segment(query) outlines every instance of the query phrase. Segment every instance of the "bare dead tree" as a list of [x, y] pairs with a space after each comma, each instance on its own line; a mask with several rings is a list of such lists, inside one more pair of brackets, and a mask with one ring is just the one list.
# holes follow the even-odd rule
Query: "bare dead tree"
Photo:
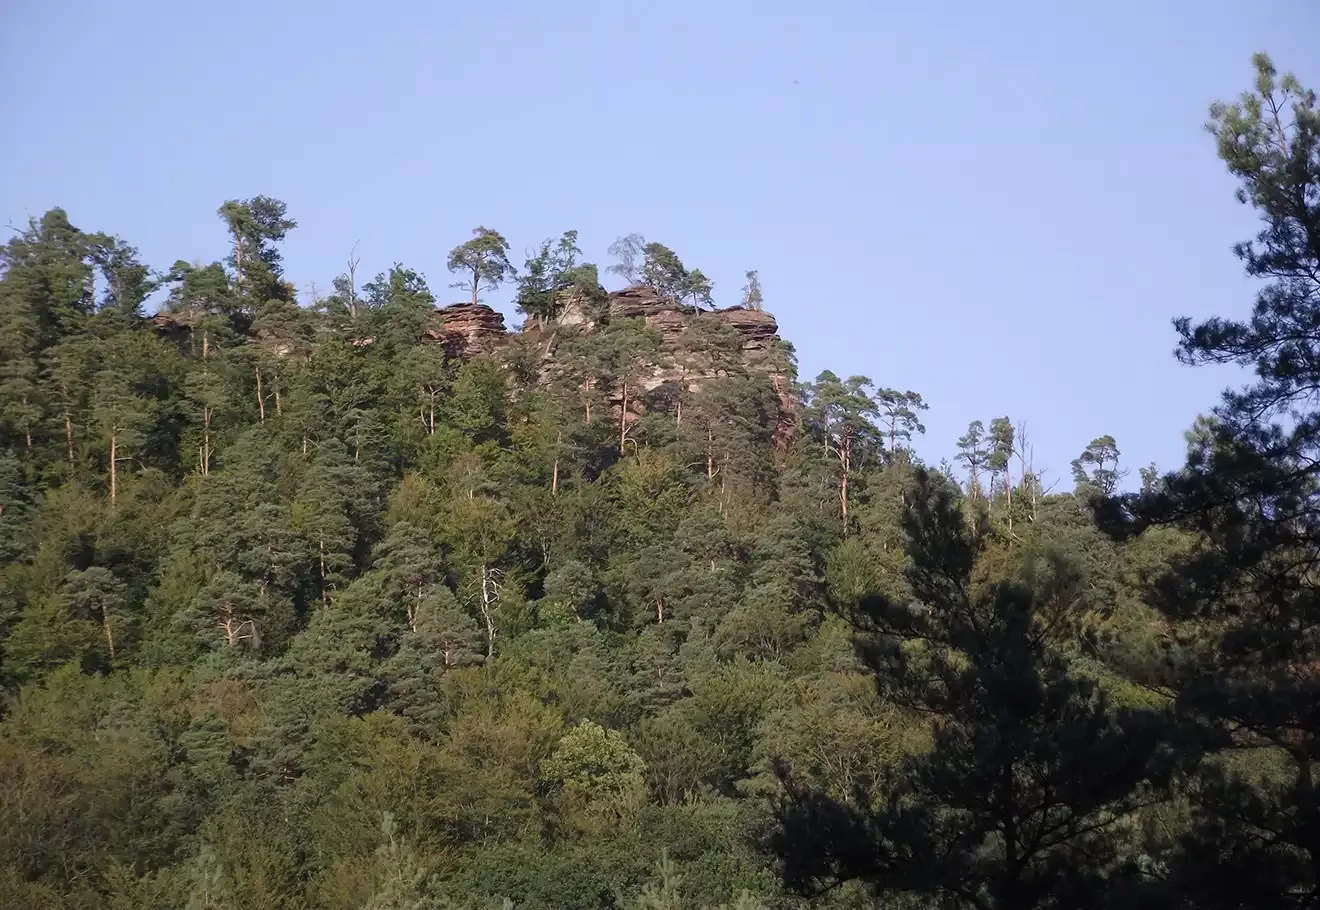
[[356, 298], [356, 272], [360, 259], [356, 254], [356, 249], [360, 239], [354, 243], [350, 251], [347, 263], [348, 293], [348, 306], [351, 319], [356, 320], [358, 316], [358, 310]]
[[493, 612], [502, 595], [503, 586], [500, 580], [502, 573], [482, 563], [480, 570], [480, 586], [479, 609], [486, 627], [487, 643], [487, 661], [493, 660], [494, 654], [494, 644], [498, 629], [495, 623]]

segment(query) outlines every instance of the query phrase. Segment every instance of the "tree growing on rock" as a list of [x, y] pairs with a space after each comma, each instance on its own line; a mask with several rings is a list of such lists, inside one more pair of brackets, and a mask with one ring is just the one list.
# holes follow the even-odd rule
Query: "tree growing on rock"
[[278, 247], [289, 231], [297, 227], [297, 222], [288, 217], [286, 203], [268, 196], [257, 196], [247, 200], [228, 200], [221, 205], [217, 213], [229, 229], [232, 247], [229, 262], [234, 271], [236, 291], [239, 298], [253, 298], [259, 303], [266, 298], [281, 296], [279, 282], [282, 271], [282, 255]]
[[559, 315], [566, 294], [576, 293], [591, 300], [603, 296], [595, 264], [578, 262], [581, 252], [577, 244], [577, 230], [565, 231], [558, 241], [544, 240], [535, 253], [527, 258], [522, 275], [518, 279], [517, 309], [543, 327]]
[[758, 270], [750, 270], [745, 273], [747, 283], [743, 289], [742, 306], [750, 310], [763, 311], [763, 296]]
[[493, 290], [516, 275], [516, 268], [508, 261], [509, 243], [499, 232], [482, 226], [473, 229], [473, 238], [449, 251], [447, 266], [450, 272], [460, 275], [463, 279], [450, 286], [471, 292], [471, 304], [479, 304], [482, 290]]
[[640, 282], [642, 278], [642, 261], [644, 257], [644, 251], [648, 244], [641, 234], [633, 233], [616, 239], [608, 249], [609, 254], [618, 261], [607, 268], [610, 273], [620, 275], [630, 287]]
[[676, 302], [690, 302], [694, 307], [711, 306], [712, 283], [700, 270], [688, 270], [673, 251], [661, 243], [647, 243], [643, 249], [643, 261], [640, 275], [642, 283], [650, 288], [658, 295]]

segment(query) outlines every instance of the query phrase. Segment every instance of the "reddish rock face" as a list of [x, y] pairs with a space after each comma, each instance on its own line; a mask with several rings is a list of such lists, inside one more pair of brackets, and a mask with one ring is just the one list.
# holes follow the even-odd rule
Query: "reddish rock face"
[[[783, 448], [791, 440], [796, 422], [797, 402], [792, 390], [791, 365], [780, 345], [775, 318], [769, 313], [742, 307], [705, 311], [660, 297], [648, 287], [635, 286], [609, 294], [607, 303], [610, 318], [642, 318], [662, 335], [662, 351], [671, 355], [682, 349], [684, 333], [696, 318], [716, 319], [741, 335], [744, 361], [749, 369], [764, 373], [774, 388], [779, 406], [775, 421], [774, 438], [776, 446]], [[670, 382], [682, 382], [691, 390], [716, 374], [688, 361], [684, 367], [659, 368], [641, 383], [648, 391]], [[595, 327], [595, 322], [578, 300], [568, 300], [558, 324], [588, 331]], [[640, 402], [633, 401], [629, 408], [640, 407]]]
[[447, 354], [452, 357], [465, 358], [481, 355], [490, 354], [505, 344], [509, 339], [503, 316], [485, 304], [458, 303], [436, 309], [436, 327], [426, 332], [427, 337], [444, 345]]
[[738, 307], [720, 310], [706, 311], [660, 298], [648, 288], [637, 286], [609, 294], [609, 314], [615, 318], [643, 318], [660, 332], [666, 349], [673, 350], [679, 346], [682, 334], [697, 317], [717, 320], [738, 332], [743, 339], [742, 346], [749, 367], [771, 372], [784, 367], [778, 343], [777, 322], [771, 313]]

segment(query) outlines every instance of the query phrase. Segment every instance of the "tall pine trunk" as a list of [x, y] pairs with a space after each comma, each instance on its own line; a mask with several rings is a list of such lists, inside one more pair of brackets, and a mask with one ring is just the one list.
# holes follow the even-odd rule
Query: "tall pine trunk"
[[110, 456], [109, 460], [110, 476], [110, 503], [113, 509], [117, 499], [117, 489], [118, 473], [117, 469], [118, 457], [118, 448], [117, 444], [118, 436], [117, 427], [112, 426], [110, 436]]
[[265, 420], [264, 402], [263, 385], [261, 372], [259, 366], [254, 367], [256, 387], [256, 395], [259, 408], [259, 417], [260, 423], [264, 424]]
[[104, 597], [102, 597], [99, 603], [103, 626], [103, 630], [107, 643], [109, 658], [113, 662], [115, 655], [115, 647], [109, 613]]
[[628, 396], [628, 388], [626, 382], [621, 384], [622, 392], [622, 398], [620, 420], [620, 430], [619, 451], [620, 455], [626, 454], [626, 439]]
[[707, 440], [708, 444], [707, 449], [707, 476], [708, 482], [713, 480], [715, 473], [713, 454], [713, 432], [712, 428], [708, 423], [707, 430]]
[[493, 660], [497, 629], [493, 614], [493, 606], [499, 595], [499, 586], [495, 580], [494, 573], [483, 564], [480, 568], [481, 580], [481, 613], [486, 627], [487, 639], [487, 661]]
[[1006, 509], [1007, 513], [1007, 528], [1011, 534], [1013, 521], [1012, 510], [1012, 490], [1011, 471], [1006, 468], [1005, 475]]
[[61, 377], [59, 385], [61, 397], [63, 421], [65, 430], [67, 457], [68, 463], [72, 469], [75, 464], [75, 459], [73, 439], [73, 427], [69, 403], [70, 398], [67, 386]]
[[551, 487], [552, 496], [557, 496], [558, 488], [559, 471], [560, 457], [559, 448], [562, 442], [562, 432], [557, 433], [555, 456], [553, 462], [552, 475], [552, 489]]
[[203, 411], [203, 441], [201, 451], [201, 472], [202, 476], [209, 476], [209, 461], [211, 453], [209, 429], [210, 429], [212, 409], [208, 406], [204, 406]]
[[848, 535], [848, 491], [850, 475], [850, 466], [852, 435], [850, 431], [845, 430], [841, 440], [839, 455], [841, 464], [842, 472], [840, 491], [841, 511], [844, 535]]
[[325, 550], [324, 537], [318, 538], [320, 592], [323, 603], [328, 600], [327, 577], [327, 570], [325, 558]]

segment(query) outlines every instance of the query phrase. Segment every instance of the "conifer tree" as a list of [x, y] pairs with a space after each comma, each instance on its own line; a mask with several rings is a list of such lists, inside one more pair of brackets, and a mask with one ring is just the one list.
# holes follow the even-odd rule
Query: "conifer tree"
[[1127, 473], [1119, 467], [1120, 452], [1113, 437], [1107, 435], [1095, 438], [1072, 464], [1073, 475], [1079, 492], [1088, 496], [1111, 496], [1117, 492], [1118, 486]]
[[980, 474], [981, 470], [986, 467], [990, 454], [986, 444], [984, 423], [978, 419], [969, 424], [967, 431], [957, 442], [959, 453], [956, 459], [968, 470], [968, 491], [972, 498], [981, 497]]
[[812, 428], [819, 438], [827, 458], [837, 463], [840, 512], [846, 534], [849, 524], [850, 484], [855, 473], [867, 460], [878, 443], [879, 432], [873, 422], [878, 413], [878, 407], [872, 391], [874, 385], [868, 377], [854, 376], [842, 381], [830, 371], [823, 371], [807, 389], [810, 398], [808, 415], [812, 422]]
[[107, 568], [93, 565], [86, 570], [70, 572], [63, 583], [61, 595], [70, 613], [78, 618], [95, 621], [101, 628], [105, 641], [108, 660], [113, 665], [116, 655], [116, 630], [120, 635], [120, 648], [122, 649], [123, 627], [127, 618], [119, 614], [124, 600], [124, 585]]
[[1053, 645], [1051, 633], [1074, 603], [1081, 580], [1068, 565], [1046, 562], [991, 584], [973, 584], [972, 574], [980, 543], [979, 532], [966, 527], [952, 492], [919, 473], [907, 518], [914, 604], [878, 596], [862, 599], [853, 618], [859, 629], [858, 653], [875, 676], [882, 696], [934, 718], [932, 748], [902, 762], [892, 794], [859, 792], [845, 800], [802, 789], [788, 777], [776, 845], [787, 884], [805, 893], [843, 881], [863, 881], [879, 900], [905, 894], [924, 896], [942, 906], [980, 908], [1103, 906], [1105, 891], [1124, 870], [1123, 826], [1165, 786], [1175, 766], [1166, 719], [1156, 711], [1116, 708], [1098, 682], [1077, 674]]
[[470, 292], [473, 306], [479, 303], [482, 289], [494, 289], [515, 276], [516, 270], [508, 260], [509, 244], [499, 232], [485, 227], [473, 228], [473, 238], [451, 250], [447, 262], [448, 270], [463, 277], [453, 286]]
[[925, 426], [920, 422], [919, 413], [929, 409], [920, 394], [910, 391], [902, 391], [886, 388], [878, 391], [875, 396], [878, 407], [881, 426], [885, 431], [888, 441], [888, 448], [891, 453], [896, 452], [901, 445], [911, 447], [913, 434], [924, 434]]
[[742, 306], [752, 311], [762, 311], [764, 302], [758, 270], [750, 270], [745, 273], [747, 283], [743, 289]]
[[1168, 695], [1181, 713], [1202, 726], [1211, 752], [1188, 790], [1192, 825], [1177, 840], [1162, 895], [1169, 904], [1188, 908], [1310, 907], [1320, 894], [1320, 785], [1313, 770], [1320, 761], [1320, 597], [1312, 567], [1319, 552], [1320, 428], [1314, 401], [1320, 353], [1313, 331], [1320, 294], [1320, 116], [1315, 93], [1290, 75], [1280, 76], [1268, 56], [1257, 54], [1254, 85], [1237, 102], [1212, 105], [1209, 125], [1224, 164], [1241, 182], [1237, 199], [1253, 208], [1262, 221], [1259, 234], [1234, 249], [1249, 276], [1263, 282], [1250, 318], [1178, 319], [1179, 358], [1191, 364], [1236, 363], [1256, 371], [1253, 385], [1226, 393], [1211, 419], [1199, 420], [1190, 434], [1187, 465], [1137, 494], [1099, 502], [1101, 522], [1119, 539], [1150, 528], [1173, 526], [1191, 534], [1192, 544], [1157, 576], [1148, 598], [1176, 626], [1145, 647], [1138, 678]]
[[151, 401], [139, 391], [139, 383], [146, 364], [140, 359], [150, 354], [150, 348], [139, 344], [129, 334], [120, 334], [110, 341], [100, 369], [95, 373], [90, 416], [98, 431], [104, 450], [108, 476], [109, 500], [112, 507], [116, 505], [124, 467], [134, 459], [136, 448], [142, 445], [153, 421]]
[[637, 443], [628, 431], [632, 420], [630, 410], [640, 397], [638, 385], [642, 377], [653, 370], [661, 355], [661, 337], [658, 331], [639, 320], [618, 320], [607, 326], [594, 341], [600, 378], [619, 393], [619, 409], [618, 451], [620, 455], [627, 454], [629, 442]]
[[234, 271], [236, 292], [249, 308], [261, 306], [266, 300], [287, 297], [287, 291], [280, 281], [282, 273], [282, 254], [278, 246], [298, 223], [287, 216], [287, 205], [282, 201], [266, 196], [257, 196], [247, 200], [228, 199], [216, 212], [230, 232], [231, 252], [227, 262]]

